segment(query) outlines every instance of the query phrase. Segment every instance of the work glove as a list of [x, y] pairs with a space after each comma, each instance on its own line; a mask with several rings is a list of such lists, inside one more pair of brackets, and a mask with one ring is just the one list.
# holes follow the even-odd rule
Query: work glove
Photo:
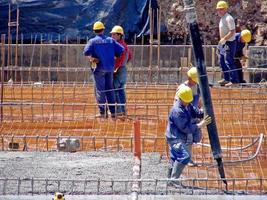
[[208, 115], [206, 115], [202, 121], [197, 124], [197, 125], [200, 129], [210, 124], [212, 121], [211, 117]]
[[227, 41], [223, 38], [221, 38], [219, 42], [219, 45], [224, 45], [226, 42]]

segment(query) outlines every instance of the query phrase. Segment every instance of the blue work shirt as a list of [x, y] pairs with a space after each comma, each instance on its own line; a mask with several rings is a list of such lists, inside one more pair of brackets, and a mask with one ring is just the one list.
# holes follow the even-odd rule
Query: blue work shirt
[[245, 46], [245, 42], [244, 44], [241, 40], [241, 33], [236, 33], [235, 36], [236, 45], [236, 49], [235, 58], [239, 58], [243, 56], [243, 49]]
[[[203, 112], [201, 112], [191, 104], [190, 104], [186, 107], [182, 104], [180, 100], [178, 100], [174, 105], [171, 110], [169, 114], [167, 127], [166, 132], [166, 136], [168, 143], [172, 143], [177, 141], [182, 142], [186, 144], [187, 143], [199, 142], [201, 139], [201, 132], [196, 123], [192, 123], [192, 118], [203, 118]], [[192, 141], [188, 141], [188, 139], [190, 140]]]
[[83, 54], [86, 56], [91, 56], [95, 58], [99, 59], [99, 63], [97, 63], [97, 65], [96, 70], [109, 72], [113, 72], [114, 66], [114, 60], [115, 56], [118, 57], [123, 53], [124, 49], [125, 48], [113, 39], [113, 38], [102, 35], [96, 35], [95, 37], [89, 40], [84, 49]]

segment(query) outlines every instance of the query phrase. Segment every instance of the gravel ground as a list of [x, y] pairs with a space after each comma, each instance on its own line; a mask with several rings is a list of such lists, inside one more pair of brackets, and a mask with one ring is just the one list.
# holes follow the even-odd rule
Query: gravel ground
[[[16, 179], [21, 178], [20, 189], [20, 194], [31, 194], [31, 178], [44, 180], [39, 182], [34, 182], [34, 194], [52, 193], [58, 189], [58, 182], [49, 182], [47, 185], [47, 190], [45, 190], [45, 183], [44, 179], [85, 180], [85, 179], [90, 180], [112, 180], [110, 179], [119, 180], [132, 179], [133, 175], [133, 154], [126, 152], [115, 152], [110, 153], [106, 152], [79, 152], [75, 153], [55, 152], [0, 152], [0, 178]], [[143, 154], [142, 159], [142, 178], [147, 179], [160, 179], [165, 178], [167, 164], [166, 160], [161, 162], [161, 158], [160, 154], [154, 153], [149, 154]], [[96, 193], [101, 194], [112, 193], [110, 189], [111, 182], [104, 183], [99, 187], [99, 191], [97, 191], [97, 181], [86, 184], [86, 194], [92, 194]], [[63, 181], [60, 185], [60, 191], [71, 194], [80, 194], [84, 186], [84, 181], [75, 185], [74, 189], [71, 189], [71, 182]], [[9, 181], [4, 187], [4, 182], [3, 179], [0, 183], [0, 194], [18, 194], [18, 181]], [[124, 183], [114, 185], [115, 194], [120, 193], [128, 194], [131, 189], [131, 185], [126, 187]]]
[[[75, 153], [53, 152], [0, 152], [0, 178], [32, 178], [30, 177], [38, 178], [86, 179], [130, 179], [132, 178], [133, 154], [126, 152], [115, 152], [110, 153], [106, 152], [79, 152]], [[142, 178], [165, 178], [165, 173], [167, 166], [167, 161], [162, 162], [160, 154], [156, 153], [147, 153], [142, 155]]]
[[[220, 196], [216, 195], [200, 196], [194, 196], [190, 195], [190, 196], [186, 195], [174, 196], [169, 195], [163, 196], [149, 196], [143, 195], [145, 196], [139, 196], [138, 200], [178, 200], [176, 199], [183, 200], [266, 200], [266, 196], [250, 196], [252, 195], [246, 196]], [[66, 195], [65, 198], [67, 200], [100, 200], [98, 199], [105, 200], [131, 200], [131, 196], [122, 195], [120, 196], [114, 196], [116, 195], [110, 196], [92, 196], [70, 196]], [[50, 200], [54, 197], [52, 195], [48, 196], [43, 196], [39, 195], [38, 197], [36, 196], [0, 196], [0, 200], [37, 200], [35, 199], [42, 200]]]
[[[55, 152], [0, 152], [0, 200], [31, 200], [35, 199], [42, 200], [52, 199], [54, 193], [59, 191], [66, 195], [66, 200], [85, 200], [97, 199], [110, 200], [131, 199], [131, 189], [132, 183], [128, 182], [126, 184], [124, 180], [133, 179], [133, 154], [128, 152], [79, 152], [75, 153]], [[139, 199], [158, 200], [167, 200], [177, 199], [176, 193], [184, 200], [218, 199], [222, 200], [237, 199], [246, 199], [259, 200], [266, 199], [266, 195], [262, 196], [242, 196], [243, 193], [237, 193], [234, 195], [227, 193], [211, 190], [205, 195], [207, 191], [202, 189], [194, 190], [194, 196], [183, 196], [183, 194], [192, 194], [192, 187], [176, 189], [174, 188], [166, 190], [166, 181], [157, 183], [155, 193], [155, 182], [143, 182], [141, 186], [142, 188], [142, 194]], [[142, 155], [142, 168], [141, 175], [142, 179], [165, 179], [168, 164], [166, 160], [162, 159], [160, 154], [156, 153], [146, 153]], [[34, 184], [30, 179], [35, 179]], [[5, 178], [10, 179], [5, 182]], [[58, 180], [63, 180], [59, 184]], [[223, 196], [215, 196], [221, 194]], [[151, 196], [144, 196], [147, 194]]]

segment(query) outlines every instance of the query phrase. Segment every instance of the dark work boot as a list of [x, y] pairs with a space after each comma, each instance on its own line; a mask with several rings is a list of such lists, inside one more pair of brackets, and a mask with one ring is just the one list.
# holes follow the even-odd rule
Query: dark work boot
[[[182, 172], [186, 165], [181, 163], [177, 161], [175, 161], [173, 165], [172, 173], [171, 175], [171, 179], [178, 179], [182, 173]], [[177, 187], [181, 186], [181, 185], [180, 181], [176, 180], [172, 180], [170, 183], [172, 184], [170, 185], [177, 186], [179, 186]]]
[[171, 179], [172, 169], [171, 165], [170, 167], [169, 165], [167, 172], [167, 178], [170, 179]]

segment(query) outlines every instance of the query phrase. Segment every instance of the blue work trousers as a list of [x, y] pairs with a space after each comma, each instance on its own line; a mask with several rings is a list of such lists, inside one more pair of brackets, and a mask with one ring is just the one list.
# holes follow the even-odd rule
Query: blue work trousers
[[219, 47], [220, 51], [220, 65], [222, 69], [224, 77], [225, 80], [234, 83], [239, 83], [238, 76], [234, 62], [234, 57], [236, 50], [236, 41], [227, 41], [225, 44]]
[[101, 114], [107, 114], [107, 109], [106, 105], [103, 105], [107, 102], [109, 104], [114, 104], [112, 105], [108, 105], [111, 114], [114, 114], [115, 112], [115, 95], [113, 85], [113, 72], [109, 72], [105, 71], [104, 71], [97, 70], [93, 71], [93, 74], [95, 86], [95, 92], [96, 98], [98, 105], [100, 113]]
[[125, 86], [127, 79], [127, 71], [126, 66], [122, 66], [124, 67], [120, 67], [116, 73], [114, 74], [114, 78], [113, 82], [115, 91], [115, 100], [117, 104], [124, 104], [122, 105], [118, 105], [116, 108], [116, 112], [119, 113], [126, 113], [125, 102], [126, 104], [126, 97]]
[[185, 143], [181, 142], [169, 142], [168, 140], [170, 155], [170, 157], [173, 162], [177, 161], [181, 163], [186, 165], [190, 162], [191, 158], [191, 148], [188, 147]]

